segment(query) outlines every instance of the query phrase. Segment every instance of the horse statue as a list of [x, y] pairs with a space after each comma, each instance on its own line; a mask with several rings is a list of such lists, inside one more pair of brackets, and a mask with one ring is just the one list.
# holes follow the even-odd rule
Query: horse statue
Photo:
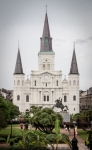
[[64, 106], [62, 103], [62, 98], [60, 101], [60, 98], [54, 101], [57, 103], [51, 108], [58, 107], [56, 108], [61, 108], [62, 112], [65, 107], [68, 111], [69, 110], [67, 105]]

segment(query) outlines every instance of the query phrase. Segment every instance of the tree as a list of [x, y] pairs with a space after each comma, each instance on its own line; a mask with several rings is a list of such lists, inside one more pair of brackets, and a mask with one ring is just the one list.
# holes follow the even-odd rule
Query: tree
[[20, 111], [19, 113], [19, 108], [17, 106], [13, 105], [13, 103], [9, 101], [4, 99], [5, 98], [0, 97], [0, 129], [3, 128], [5, 128], [6, 127], [8, 122], [10, 119], [14, 119], [15, 117], [19, 115]]
[[34, 114], [34, 115], [31, 119], [31, 123], [35, 128], [40, 130], [41, 131], [45, 132], [46, 133], [52, 133], [52, 131], [54, 128], [55, 122], [57, 118], [60, 120], [60, 124], [62, 124], [63, 120], [62, 116], [59, 114], [54, 112], [52, 108], [45, 108], [38, 111], [38, 112]]
[[48, 144], [50, 144], [53, 150], [54, 150], [54, 144], [56, 144], [56, 150], [58, 149], [58, 144], [59, 142], [63, 142], [70, 146], [71, 149], [72, 147], [71, 141], [70, 141], [68, 136], [64, 134], [61, 134], [60, 131], [60, 120], [58, 119], [56, 119], [55, 124], [55, 131], [54, 129], [53, 133], [47, 135], [46, 139], [48, 142]]
[[40, 106], [38, 107], [33, 105], [33, 106], [30, 107], [30, 113], [34, 115], [34, 114], [42, 109], [42, 106]]
[[0, 112], [0, 131], [3, 127], [4, 129], [7, 125], [5, 114], [1, 109]]
[[[88, 110], [86, 110], [80, 113], [74, 115], [73, 118], [73, 119], [77, 121], [78, 125], [80, 125], [83, 130], [88, 134], [88, 139], [90, 139], [91, 139], [92, 135], [92, 128], [90, 126], [90, 122], [92, 118], [92, 109]], [[86, 127], [85, 125], [86, 122]], [[89, 141], [90, 141], [91, 140], [89, 140]]]

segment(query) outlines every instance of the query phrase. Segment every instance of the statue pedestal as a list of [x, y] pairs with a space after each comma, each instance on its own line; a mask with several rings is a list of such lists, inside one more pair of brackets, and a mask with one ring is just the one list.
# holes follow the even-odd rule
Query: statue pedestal
[[58, 113], [61, 114], [63, 118], [63, 122], [70, 122], [70, 117], [69, 113], [70, 112], [62, 111]]
[[57, 113], [61, 114], [63, 118], [63, 122], [70, 122], [70, 117], [69, 112], [65, 111], [62, 111], [61, 108], [54, 107], [56, 108], [52, 109]]

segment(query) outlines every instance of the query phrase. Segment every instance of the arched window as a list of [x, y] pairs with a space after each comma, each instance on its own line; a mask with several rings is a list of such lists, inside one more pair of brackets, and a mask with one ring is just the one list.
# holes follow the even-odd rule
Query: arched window
[[20, 80], [17, 81], [17, 86], [21, 85], [20, 84]]
[[58, 81], [57, 79], [56, 84], [58, 87]]
[[36, 79], [35, 81], [35, 87], [36, 85]]
[[67, 102], [67, 96], [65, 94], [64, 98], [64, 102]]
[[49, 101], [49, 92], [47, 91], [45, 92], [44, 93], [44, 101]]
[[75, 107], [74, 110], [75, 112]]
[[76, 85], [76, 81], [74, 79], [73, 83], [74, 87]]
[[69, 81], [69, 85], [71, 86], [71, 81]]
[[44, 101], [46, 101], [46, 96], [44, 96]]
[[29, 114], [29, 109], [26, 109], [26, 114]]
[[45, 64], [43, 64], [43, 70], [45, 70]]
[[49, 101], [49, 96], [47, 96], [47, 101]]
[[15, 79], [14, 81], [14, 87], [15, 85]]
[[73, 99], [75, 102], [76, 100], [76, 96], [74, 94]]
[[79, 81], [77, 81], [77, 86], [79, 86]]
[[20, 95], [17, 95], [17, 100], [20, 100]]
[[29, 95], [26, 95], [26, 102], [29, 102]]

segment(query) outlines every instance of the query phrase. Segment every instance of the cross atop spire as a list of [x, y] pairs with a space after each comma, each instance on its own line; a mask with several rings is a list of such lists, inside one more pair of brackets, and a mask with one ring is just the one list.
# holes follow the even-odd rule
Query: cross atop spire
[[46, 7], [46, 14], [47, 12], [47, 6], [48, 8], [47, 3], [45, 7]]
[[75, 41], [74, 43], [74, 50], [75, 48]]
[[19, 39], [18, 41], [18, 50], [19, 48]]

